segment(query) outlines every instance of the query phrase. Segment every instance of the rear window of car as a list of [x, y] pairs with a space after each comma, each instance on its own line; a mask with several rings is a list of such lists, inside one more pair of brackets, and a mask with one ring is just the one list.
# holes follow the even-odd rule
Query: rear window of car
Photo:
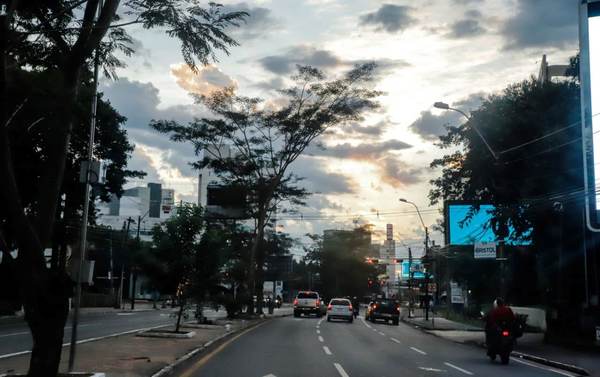
[[396, 305], [396, 303], [392, 301], [388, 301], [387, 300], [383, 301], [378, 301], [375, 303], [379, 306], [384, 307], [395, 307]]
[[318, 299], [318, 294], [314, 292], [302, 292], [298, 294], [297, 298], [302, 299]]
[[332, 305], [349, 306], [350, 304], [351, 303], [347, 300], [339, 299], [335, 299], [330, 302], [331, 306]]

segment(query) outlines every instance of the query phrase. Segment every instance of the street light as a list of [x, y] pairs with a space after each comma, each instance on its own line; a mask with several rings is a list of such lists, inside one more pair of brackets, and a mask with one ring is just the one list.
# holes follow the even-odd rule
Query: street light
[[[432, 105], [438, 109], [453, 111], [457, 112], [464, 116], [467, 120], [467, 121], [471, 120], [471, 117], [463, 111], [459, 109], [451, 107], [445, 102], [436, 102]], [[485, 145], [492, 156], [496, 160], [498, 160], [498, 156], [493, 150], [479, 129], [475, 124], [470, 125], [476, 132]]]
[[[422, 225], [425, 231], [425, 240], [424, 244], [425, 248], [425, 257], [427, 261], [429, 257], [429, 251], [428, 242], [429, 244], [428, 228], [425, 224], [419, 209], [417, 205], [413, 202], [403, 198], [400, 198], [399, 201], [405, 203], [409, 204], [415, 207], [416, 210]], [[426, 271], [425, 272], [426, 279], [425, 284], [425, 300], [426, 298], [425, 305], [425, 320], [428, 321], [429, 317], [429, 297], [428, 299], [429, 293], [428, 291], [429, 281], [428, 277], [430, 272]], [[441, 103], [435, 103], [441, 105], [448, 105]]]

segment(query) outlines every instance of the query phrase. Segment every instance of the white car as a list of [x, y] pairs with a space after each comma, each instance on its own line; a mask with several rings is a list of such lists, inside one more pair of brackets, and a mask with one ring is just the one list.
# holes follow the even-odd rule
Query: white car
[[350, 323], [354, 322], [353, 321], [353, 308], [350, 300], [343, 298], [335, 298], [331, 300], [327, 308], [327, 321], [329, 322], [333, 319], [339, 319], [346, 320]]

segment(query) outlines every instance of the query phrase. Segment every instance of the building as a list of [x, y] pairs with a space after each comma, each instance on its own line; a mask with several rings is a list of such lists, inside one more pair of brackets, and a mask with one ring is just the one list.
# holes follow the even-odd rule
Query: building
[[[209, 167], [205, 167], [200, 170], [198, 178], [198, 205], [204, 209], [207, 217], [226, 219], [248, 219], [246, 207], [247, 199], [247, 191], [242, 187], [234, 187], [224, 184], [222, 179]], [[210, 148], [204, 151], [204, 157], [210, 159], [211, 156], [218, 155], [224, 158], [229, 158], [233, 157], [233, 151], [229, 146], [224, 145], [219, 148]]]
[[140, 239], [143, 241], [151, 241], [151, 231], [154, 226], [161, 223], [171, 216], [175, 210], [175, 191], [172, 189], [163, 189], [161, 183], [150, 183], [145, 187], [137, 187], [126, 189], [120, 199], [114, 194], [109, 203], [98, 202], [97, 207], [100, 212], [97, 219], [97, 224], [110, 227], [113, 229], [123, 229], [129, 220], [129, 233], [130, 237], [137, 237], [138, 223], [139, 222]]

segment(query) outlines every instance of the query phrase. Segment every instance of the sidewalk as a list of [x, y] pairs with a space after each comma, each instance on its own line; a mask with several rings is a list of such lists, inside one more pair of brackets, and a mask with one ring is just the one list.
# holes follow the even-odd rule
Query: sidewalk
[[[518, 339], [512, 356], [521, 356], [533, 361], [542, 362], [548, 362], [549, 365], [557, 363], [574, 366], [585, 369], [592, 376], [596, 376], [600, 377], [600, 350], [596, 351], [592, 350], [587, 351], [575, 350], [565, 347], [544, 343], [544, 334], [540, 333], [525, 333], [522, 337]], [[439, 317], [435, 317], [432, 325], [431, 317], [428, 322], [422, 317], [411, 318], [405, 317], [401, 319], [406, 323], [419, 327], [429, 333], [455, 342], [475, 345], [481, 347], [485, 347], [485, 334], [482, 328], [449, 320]]]
[[[220, 319], [213, 325], [194, 326], [187, 329], [195, 332], [195, 336], [189, 339], [176, 339], [139, 337], [132, 334], [109, 338], [77, 345], [77, 355], [75, 365], [75, 371], [96, 372], [105, 373], [106, 377], [144, 377], [156, 375], [162, 368], [167, 368], [192, 352], [196, 354], [217, 340], [263, 321], [266, 319], [238, 320], [232, 320]], [[23, 373], [27, 372], [30, 354], [0, 360], [0, 376], [4, 373]], [[291, 308], [275, 309], [275, 314], [265, 316], [265, 319], [291, 315]], [[60, 370], [65, 371], [68, 365], [69, 347], [63, 347]], [[174, 329], [174, 324], [163, 327], [167, 329]]]

